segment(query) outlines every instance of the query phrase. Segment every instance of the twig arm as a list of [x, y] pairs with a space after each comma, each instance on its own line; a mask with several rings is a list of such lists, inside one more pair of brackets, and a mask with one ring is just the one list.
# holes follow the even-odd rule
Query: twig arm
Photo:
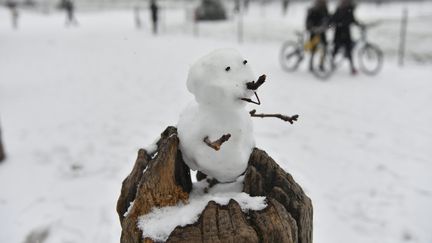
[[218, 140], [214, 141], [215, 142], [210, 141], [209, 137], [207, 135], [203, 140], [203, 142], [207, 144], [210, 147], [217, 151], [220, 150], [221, 145], [225, 142], [228, 141], [231, 136], [232, 135], [228, 133], [221, 136]]
[[280, 114], [256, 114], [256, 110], [255, 109], [249, 112], [252, 117], [258, 117], [262, 118], [267, 117], [273, 117], [281, 119], [281, 120], [289, 122], [291, 124], [293, 124], [295, 120], [296, 122], [299, 116], [298, 115], [288, 116]]

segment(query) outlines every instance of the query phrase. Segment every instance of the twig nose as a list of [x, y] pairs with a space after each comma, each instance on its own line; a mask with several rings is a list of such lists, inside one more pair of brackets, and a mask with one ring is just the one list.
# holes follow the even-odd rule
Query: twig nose
[[253, 81], [246, 83], [247, 89], [254, 90], [258, 89], [265, 81], [266, 77], [266, 75], [261, 75], [256, 82]]

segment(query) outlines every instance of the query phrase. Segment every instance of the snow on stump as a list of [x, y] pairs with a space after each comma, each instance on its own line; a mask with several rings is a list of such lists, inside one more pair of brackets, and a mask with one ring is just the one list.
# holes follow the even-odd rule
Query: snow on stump
[[[143, 237], [141, 217], [155, 218], [153, 214], [161, 212], [171, 216], [172, 222], [186, 215], [182, 215], [187, 205], [198, 208], [195, 198], [197, 197], [192, 185], [189, 169], [184, 162], [178, 147], [179, 143], [176, 128], [168, 127], [162, 134], [158, 144], [157, 152], [151, 155], [141, 148], [132, 171], [128, 177], [124, 180], [117, 208], [122, 228], [121, 243], [136, 243], [161, 241], [172, 242], [265, 242], [312, 243], [312, 204], [299, 185], [293, 180], [292, 176], [281, 169], [274, 160], [263, 151], [258, 149], [253, 149], [246, 172], [236, 183], [240, 188], [240, 192], [224, 202], [218, 203], [212, 200], [202, 206], [202, 210], [194, 222], [175, 227], [165, 238], [155, 238]], [[251, 198], [264, 198], [266, 203], [265, 207], [260, 207], [259, 200], [255, 200], [257, 205], [251, 206], [254, 202]], [[178, 215], [168, 210], [176, 210], [176, 207], [167, 207], [177, 205], [186, 205]], [[205, 181], [205, 175], [198, 173], [200, 181], [193, 185], [197, 187]], [[219, 184], [213, 187], [221, 187], [227, 184]], [[159, 223], [156, 228], [166, 226]], [[147, 225], [152, 229], [156, 225]]]

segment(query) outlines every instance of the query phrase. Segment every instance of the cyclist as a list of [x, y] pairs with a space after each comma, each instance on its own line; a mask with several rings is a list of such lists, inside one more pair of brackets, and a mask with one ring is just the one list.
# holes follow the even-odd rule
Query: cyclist
[[[327, 0], [315, 0], [313, 6], [308, 9], [306, 21], [306, 28], [309, 33], [310, 41], [313, 42], [319, 37], [319, 42], [317, 43], [312, 43], [311, 56], [309, 66], [310, 71], [313, 71], [313, 58], [315, 54], [317, 45], [320, 42], [324, 45], [325, 49], [327, 46], [327, 41], [325, 31], [327, 27], [329, 19], [329, 14], [327, 6]], [[322, 71], [324, 69], [322, 61], [319, 67]]]
[[350, 27], [353, 24], [363, 28], [363, 26], [358, 22], [354, 16], [355, 5], [352, 0], [340, 0], [339, 4], [335, 12], [330, 19], [330, 26], [335, 27], [334, 38], [334, 48], [332, 54], [332, 66], [334, 69], [334, 60], [337, 53], [341, 47], [345, 49], [345, 57], [349, 60], [350, 64], [351, 72], [353, 75], [357, 74], [357, 70], [354, 65], [352, 57], [352, 50], [353, 44], [351, 36]]

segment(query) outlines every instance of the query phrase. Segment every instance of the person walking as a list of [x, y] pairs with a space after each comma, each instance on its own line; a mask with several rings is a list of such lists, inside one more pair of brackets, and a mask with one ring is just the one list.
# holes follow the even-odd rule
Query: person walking
[[[324, 48], [327, 48], [327, 40], [325, 32], [328, 26], [329, 18], [330, 18], [327, 6], [327, 0], [315, 0], [315, 1], [312, 7], [308, 9], [306, 21], [306, 28], [309, 33], [310, 41], [312, 45], [311, 55], [309, 65], [309, 71], [313, 71], [314, 67], [313, 66], [313, 62], [314, 56], [316, 52], [317, 46], [321, 42], [324, 46]], [[324, 69], [323, 63], [321, 61], [319, 68]], [[313, 43], [317, 40], [320, 41], [317, 43]]]
[[7, 9], [8, 7], [11, 15], [11, 20], [13, 30], [18, 28], [18, 20], [19, 16], [18, 7], [18, 3], [14, 0], [10, 0], [6, 2]]
[[158, 31], [158, 22], [159, 8], [156, 2], [156, 0], [151, 0], [150, 4], [150, 8], [151, 16], [152, 26], [153, 34], [155, 34], [156, 35]]
[[352, 56], [353, 43], [351, 35], [351, 25], [356, 25], [363, 28], [363, 25], [358, 22], [354, 16], [355, 6], [352, 0], [340, 0], [339, 4], [335, 12], [330, 19], [330, 26], [335, 28], [334, 37], [334, 48], [332, 54], [332, 65], [334, 69], [334, 60], [336, 55], [341, 48], [343, 48], [345, 52], [345, 56], [349, 61], [352, 75], [357, 75], [357, 70], [355, 67]]
[[73, 1], [71, 0], [63, 0], [63, 1], [62, 5], [66, 12], [66, 20], [65, 25], [68, 26], [74, 25], [77, 26], [78, 24], [78, 22], [75, 16], [75, 6]]

